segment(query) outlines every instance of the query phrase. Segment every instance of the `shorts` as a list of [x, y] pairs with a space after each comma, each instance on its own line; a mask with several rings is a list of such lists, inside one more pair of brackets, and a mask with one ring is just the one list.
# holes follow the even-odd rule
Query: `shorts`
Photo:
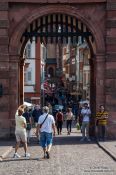
[[52, 144], [53, 138], [52, 133], [42, 132], [40, 134], [40, 145], [44, 148], [51, 144]]
[[27, 135], [26, 131], [15, 131], [16, 141], [18, 142], [23, 141], [21, 142], [27, 143]]

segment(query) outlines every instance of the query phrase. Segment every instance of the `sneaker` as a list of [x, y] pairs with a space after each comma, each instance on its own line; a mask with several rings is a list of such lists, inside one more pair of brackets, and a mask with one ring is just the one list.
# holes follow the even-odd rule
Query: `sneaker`
[[21, 157], [18, 153], [14, 153], [13, 159], [14, 158], [20, 158]]
[[79, 141], [83, 142], [85, 139], [85, 137], [84, 137]]
[[46, 152], [46, 158], [49, 159], [50, 158], [50, 154], [47, 150]]
[[30, 158], [30, 154], [29, 153], [25, 153], [25, 156], [23, 157]]
[[70, 132], [68, 130], [67, 135], [70, 135]]

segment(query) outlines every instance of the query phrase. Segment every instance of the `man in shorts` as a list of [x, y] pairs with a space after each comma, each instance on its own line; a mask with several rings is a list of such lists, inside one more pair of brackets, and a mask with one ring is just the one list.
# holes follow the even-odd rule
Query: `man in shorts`
[[24, 157], [25, 156], [27, 158], [31, 157], [30, 156], [29, 152], [28, 154], [27, 151], [27, 141], [26, 126], [26, 120], [23, 116], [25, 106], [23, 105], [19, 106], [19, 107], [15, 115], [15, 120], [16, 124], [15, 131], [16, 140], [17, 142], [15, 148], [15, 152], [13, 157], [16, 158], [20, 158], [20, 156], [17, 152], [18, 149], [20, 145], [20, 142], [24, 143], [23, 144], [24, 149], [25, 153]]
[[49, 113], [49, 108], [46, 106], [44, 106], [43, 109], [43, 114], [39, 117], [38, 124], [36, 130], [36, 135], [37, 137], [39, 132], [40, 134], [40, 145], [42, 146], [44, 153], [44, 158], [48, 158], [49, 160], [50, 156], [50, 152], [52, 145], [53, 137], [53, 133], [55, 136], [55, 122], [54, 117], [50, 114]]

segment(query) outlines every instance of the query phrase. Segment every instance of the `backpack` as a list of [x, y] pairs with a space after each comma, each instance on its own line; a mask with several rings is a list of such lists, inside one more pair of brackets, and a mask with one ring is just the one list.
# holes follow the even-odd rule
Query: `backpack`
[[63, 117], [63, 114], [62, 113], [58, 113], [57, 116], [57, 121], [62, 121]]

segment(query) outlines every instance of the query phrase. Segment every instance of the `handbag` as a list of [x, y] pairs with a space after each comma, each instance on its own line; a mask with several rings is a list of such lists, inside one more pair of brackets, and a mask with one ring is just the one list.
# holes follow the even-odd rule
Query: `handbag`
[[40, 125], [40, 129], [41, 128], [48, 116], [48, 114], [47, 114], [44, 120]]
[[76, 126], [77, 130], [80, 130], [80, 126], [78, 122], [77, 121]]
[[27, 124], [26, 130], [31, 130], [31, 125], [32, 124], [28, 123]]

